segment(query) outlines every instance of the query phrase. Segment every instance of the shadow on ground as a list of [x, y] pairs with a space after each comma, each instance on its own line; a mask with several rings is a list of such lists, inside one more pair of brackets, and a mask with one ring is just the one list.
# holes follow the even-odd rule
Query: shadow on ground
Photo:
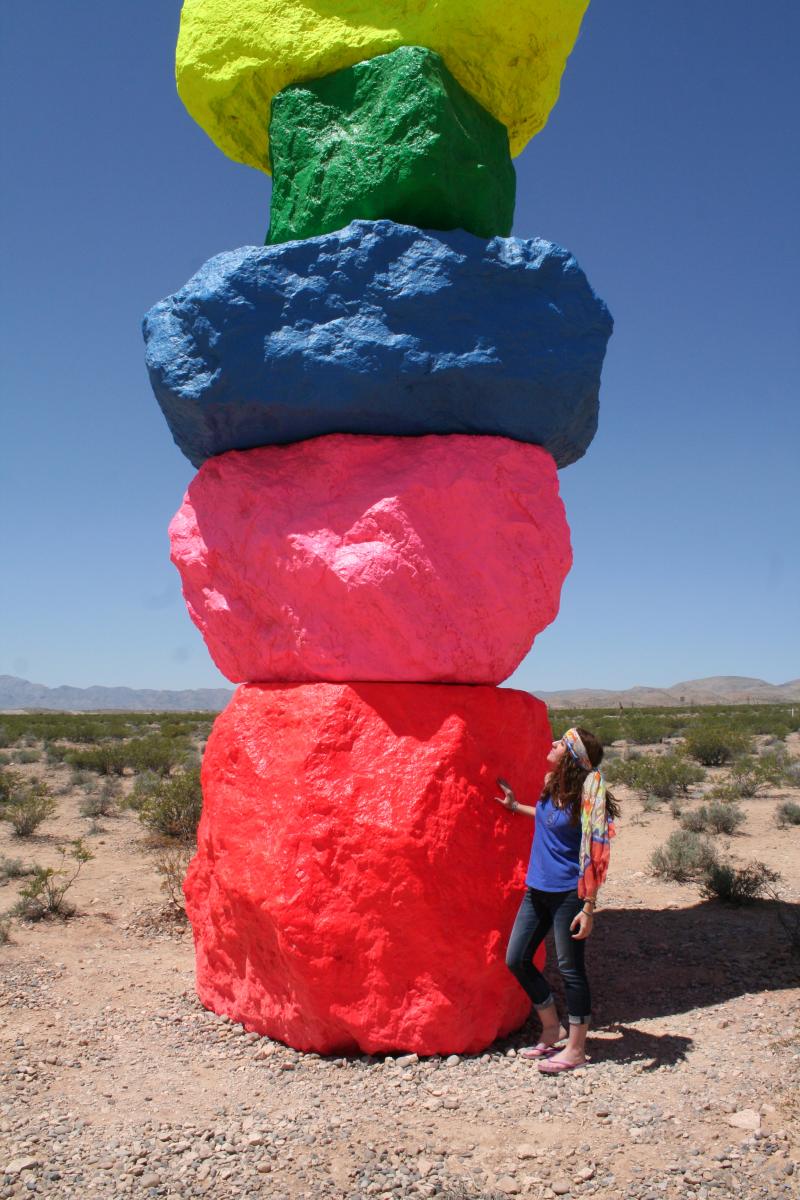
[[587, 957], [601, 1023], [627, 1023], [641, 1019], [662, 1017], [716, 1005], [750, 993], [780, 990], [800, 985], [800, 955], [792, 951], [791, 930], [800, 931], [800, 904], [764, 901], [737, 909], [715, 901], [705, 901], [688, 908], [664, 909], [611, 909], [600, 912]]

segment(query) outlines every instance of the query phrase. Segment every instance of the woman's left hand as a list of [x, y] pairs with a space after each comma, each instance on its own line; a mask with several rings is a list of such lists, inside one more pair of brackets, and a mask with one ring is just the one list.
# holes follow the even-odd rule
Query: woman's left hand
[[571, 933], [574, 940], [582, 940], [586, 938], [591, 934], [593, 925], [593, 914], [581, 910], [575, 917], [571, 923], [570, 928]]

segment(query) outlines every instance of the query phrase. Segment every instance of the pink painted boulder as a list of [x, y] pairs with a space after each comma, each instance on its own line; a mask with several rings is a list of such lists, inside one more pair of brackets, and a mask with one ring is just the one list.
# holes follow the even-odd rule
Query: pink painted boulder
[[530, 1003], [505, 966], [505, 945], [522, 893], [534, 823], [523, 815], [511, 814], [495, 801], [497, 775], [507, 778], [524, 802], [536, 802], [551, 738], [545, 704], [520, 691], [483, 687], [367, 683], [351, 685], [313, 684], [242, 686], [214, 725], [202, 766], [204, 801], [197, 847], [184, 887], [195, 940], [197, 991], [206, 1007], [301, 1050], [323, 1053], [413, 1051], [423, 1054], [479, 1051], [524, 1022]]
[[499, 683], [515, 670], [540, 631], [557, 615], [562, 583], [571, 564], [569, 534], [552, 457], [541, 448], [499, 437], [457, 435], [410, 438], [331, 434], [300, 443], [227, 453], [205, 461], [170, 526], [172, 559], [180, 571], [187, 606], [217, 666], [231, 681], [339, 681], [362, 680]]

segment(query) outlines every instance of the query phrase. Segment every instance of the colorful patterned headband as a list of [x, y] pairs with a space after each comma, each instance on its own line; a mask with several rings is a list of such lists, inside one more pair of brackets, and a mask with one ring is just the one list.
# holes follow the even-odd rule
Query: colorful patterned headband
[[573, 727], [566, 731], [561, 740], [565, 745], [572, 758], [583, 768], [589, 771], [595, 770], [594, 769], [577, 729]]

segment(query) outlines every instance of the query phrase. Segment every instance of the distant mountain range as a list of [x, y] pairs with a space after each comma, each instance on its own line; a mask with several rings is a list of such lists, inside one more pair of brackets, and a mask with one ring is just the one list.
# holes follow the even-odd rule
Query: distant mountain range
[[141, 711], [221, 711], [228, 703], [232, 695], [232, 688], [213, 688], [178, 691], [95, 686], [84, 688], [65, 686], [51, 688], [12, 676], [0, 675], [0, 710], [49, 710], [78, 712], [104, 710]]
[[665, 689], [638, 686], [622, 691], [614, 691], [588, 688], [553, 692], [536, 693], [553, 708], [600, 708], [611, 707], [674, 706], [716, 704], [781, 703], [800, 701], [800, 678], [775, 686], [761, 679], [735, 676], [718, 676], [678, 683]]
[[[220, 711], [229, 703], [233, 689], [213, 688], [177, 691], [94, 686], [87, 688], [64, 686], [52, 688], [12, 676], [0, 676], [0, 711], [27, 710], [86, 711], [108, 710], [141, 711]], [[716, 704], [800, 702], [800, 678], [777, 686], [758, 679], [734, 676], [722, 676], [684, 682], [665, 689], [639, 687], [618, 691], [585, 688], [536, 694], [554, 708], [579, 708], [665, 706]]]

